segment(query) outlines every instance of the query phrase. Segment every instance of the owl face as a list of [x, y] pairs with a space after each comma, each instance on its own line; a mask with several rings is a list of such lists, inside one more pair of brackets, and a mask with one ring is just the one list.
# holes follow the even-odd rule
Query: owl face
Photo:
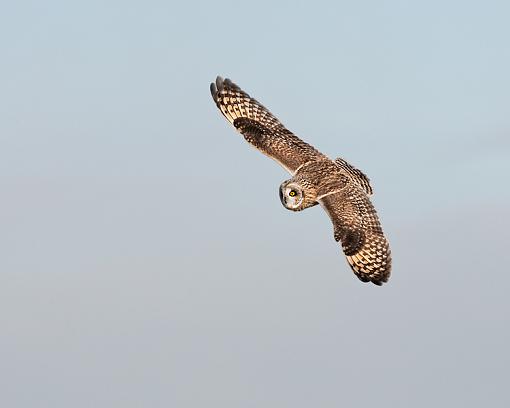
[[315, 200], [316, 194], [314, 189], [306, 183], [300, 182], [294, 179], [290, 179], [281, 184], [279, 192], [281, 201], [284, 207], [293, 211], [299, 211], [314, 205], [318, 203]]
[[300, 210], [301, 205], [304, 200], [304, 192], [301, 187], [301, 186], [296, 183], [287, 181], [281, 184], [279, 192], [281, 201], [284, 206], [288, 209], [296, 211]]

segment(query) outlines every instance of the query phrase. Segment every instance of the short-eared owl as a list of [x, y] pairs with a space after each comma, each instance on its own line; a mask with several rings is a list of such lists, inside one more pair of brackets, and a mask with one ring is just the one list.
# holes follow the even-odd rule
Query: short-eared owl
[[296, 212], [320, 203], [333, 223], [335, 240], [340, 241], [350, 267], [361, 281], [380, 285], [388, 280], [391, 270], [391, 254], [388, 242], [384, 235], [376, 212], [368, 197], [373, 194], [368, 178], [359, 170], [340, 158], [333, 161], [286, 129], [267, 109], [230, 80], [217, 77], [216, 82], [211, 84], [210, 88], [212, 96], [217, 106], [226, 118], [244, 137], [247, 141], [263, 153], [275, 160], [291, 174], [292, 178], [282, 183], [279, 190], [280, 199], [285, 208]]

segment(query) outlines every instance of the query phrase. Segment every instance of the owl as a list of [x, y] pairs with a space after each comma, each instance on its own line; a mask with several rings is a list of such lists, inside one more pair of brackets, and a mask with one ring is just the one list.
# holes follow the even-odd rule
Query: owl
[[348, 263], [356, 276], [363, 282], [371, 282], [378, 286], [388, 281], [391, 271], [391, 253], [389, 243], [382, 230], [378, 216], [369, 198], [373, 193], [368, 176], [341, 158], [332, 160], [298, 137], [290, 131], [267, 109], [230, 80], [217, 77], [215, 83], [211, 83], [210, 88], [213, 100], [223, 115], [244, 137], [253, 146], [280, 164], [293, 177], [280, 184], [279, 195], [281, 202], [286, 209], [293, 211], [301, 211], [319, 204], [329, 216], [333, 225], [334, 239], [340, 243]]

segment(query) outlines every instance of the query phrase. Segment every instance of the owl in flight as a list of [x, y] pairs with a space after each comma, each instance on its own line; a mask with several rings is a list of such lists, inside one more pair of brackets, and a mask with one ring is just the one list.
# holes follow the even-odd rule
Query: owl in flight
[[293, 211], [299, 211], [320, 204], [329, 216], [333, 224], [335, 241], [340, 241], [343, 251], [352, 270], [361, 281], [381, 285], [388, 280], [391, 270], [391, 254], [389, 244], [383, 233], [377, 214], [369, 198], [372, 193], [372, 188], [366, 175], [342, 159], [332, 160], [293, 134], [267, 109], [230, 80], [217, 77], [216, 81], [209, 86], [214, 101], [223, 115], [244, 137], [253, 146], [280, 164], [291, 174], [292, 178], [282, 183], [279, 190], [280, 199], [284, 207]]

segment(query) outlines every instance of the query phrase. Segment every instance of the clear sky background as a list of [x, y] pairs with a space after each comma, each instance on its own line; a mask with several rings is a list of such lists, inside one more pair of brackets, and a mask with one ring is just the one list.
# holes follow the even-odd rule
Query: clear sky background
[[[510, 323], [510, 187], [510, 7], [508, 1], [385, 1], [290, 2], [54, 1], [8, 1], [0, 7], [0, 407], [224, 407], [509, 407]], [[350, 271], [337, 243], [328, 217], [318, 206], [298, 214], [285, 210], [278, 199], [278, 185], [289, 176], [279, 166], [250, 147], [225, 121], [210, 99], [209, 84], [217, 74], [230, 77], [273, 111], [289, 128], [331, 157], [342, 156], [370, 176], [375, 190], [374, 201], [393, 249], [394, 265], [392, 280], [382, 287], [360, 283]]]

